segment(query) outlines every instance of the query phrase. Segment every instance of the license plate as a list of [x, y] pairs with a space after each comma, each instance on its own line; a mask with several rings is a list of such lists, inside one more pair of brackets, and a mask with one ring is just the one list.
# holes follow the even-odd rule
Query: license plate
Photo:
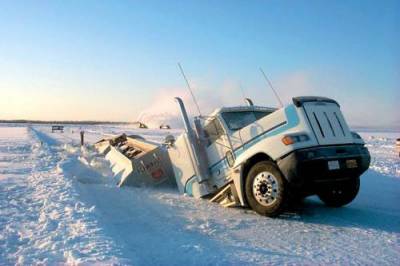
[[335, 160], [333, 161], [328, 161], [328, 169], [331, 170], [335, 170], [340, 169], [339, 161]]
[[350, 160], [346, 160], [346, 164], [347, 168], [357, 168], [358, 166], [357, 161], [354, 159]]

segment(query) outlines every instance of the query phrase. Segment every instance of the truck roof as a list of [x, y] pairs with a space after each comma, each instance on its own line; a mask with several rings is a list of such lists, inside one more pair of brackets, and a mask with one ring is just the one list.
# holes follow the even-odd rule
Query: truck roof
[[221, 113], [228, 112], [243, 112], [250, 111], [269, 112], [273, 112], [277, 110], [277, 108], [260, 106], [236, 106], [234, 107], [224, 107], [215, 109], [208, 117], [206, 120], [209, 120]]
[[301, 107], [304, 103], [311, 102], [322, 102], [333, 103], [340, 107], [340, 106], [337, 101], [334, 100], [326, 97], [314, 96], [298, 96], [300, 97], [296, 97], [292, 98], [293, 102], [297, 107]]

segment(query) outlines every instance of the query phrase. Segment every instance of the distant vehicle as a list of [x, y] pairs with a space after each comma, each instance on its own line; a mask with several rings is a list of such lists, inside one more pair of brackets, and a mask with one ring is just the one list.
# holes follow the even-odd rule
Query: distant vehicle
[[61, 132], [62, 134], [64, 131], [64, 126], [58, 125], [53, 125], [51, 129], [52, 134], [53, 133], [57, 131]]
[[139, 121], [135, 121], [137, 122], [132, 123], [138, 126], [138, 128], [144, 129], [148, 129], [148, 126], [145, 124]]
[[[225, 206], [248, 206], [261, 215], [276, 216], [283, 212], [289, 201], [316, 194], [328, 206], [338, 207], [350, 203], [358, 193], [360, 185], [360, 175], [368, 169], [370, 162], [370, 155], [361, 137], [356, 132], [351, 132], [341, 112], [339, 104], [331, 99], [320, 97], [295, 97], [292, 104], [280, 109], [252, 105], [220, 108], [207, 117], [195, 117], [193, 129], [181, 98], [176, 98], [180, 107], [186, 131], [175, 140], [169, 136], [164, 145], [160, 145], [155, 151], [160, 154], [146, 157], [150, 160], [142, 164], [140, 158], [135, 158], [138, 169], [132, 168], [119, 153], [112, 156], [116, 175], [124, 169], [134, 178], [136, 171], [148, 171], [139, 165], [146, 164], [150, 166], [164, 165], [156, 169], [151, 168], [150, 176], [155, 173], [167, 173], [171, 168], [180, 192], [199, 198], [206, 197]], [[141, 142], [137, 140], [130, 149], [135, 150], [139, 148]], [[106, 149], [102, 143], [103, 154]]]
[[171, 129], [170, 125], [164, 124], [163, 124], [158, 127], [161, 129]]

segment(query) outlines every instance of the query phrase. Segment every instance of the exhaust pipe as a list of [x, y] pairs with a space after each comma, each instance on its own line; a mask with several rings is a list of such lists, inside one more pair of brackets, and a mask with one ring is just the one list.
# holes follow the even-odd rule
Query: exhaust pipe
[[186, 109], [183, 102], [181, 98], [177, 97], [175, 97], [175, 99], [178, 103], [181, 111], [182, 118], [184, 123], [185, 131], [188, 135], [190, 140], [194, 140], [194, 133], [192, 128], [190, 125], [190, 124]]
[[181, 98], [175, 96], [175, 99], [179, 105], [185, 129], [189, 142], [189, 147], [188, 147], [193, 155], [194, 163], [194, 167], [198, 180], [199, 184], [208, 179], [207, 168], [207, 162], [203, 158], [200, 151], [199, 142], [198, 138], [190, 124], [187, 112], [183, 102]]

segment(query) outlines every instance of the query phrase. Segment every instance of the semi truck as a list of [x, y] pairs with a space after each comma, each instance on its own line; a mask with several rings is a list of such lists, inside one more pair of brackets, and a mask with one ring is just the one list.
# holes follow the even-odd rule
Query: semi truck
[[[338, 207], [348, 204], [357, 196], [360, 186], [360, 176], [369, 168], [370, 155], [361, 136], [350, 130], [338, 104], [335, 100], [323, 97], [304, 96], [293, 98], [291, 104], [281, 108], [275, 108], [256, 106], [248, 99], [247, 106], [221, 107], [208, 116], [199, 116], [190, 121], [183, 101], [179, 98], [175, 98], [179, 106], [185, 131], [176, 138], [170, 136], [154, 150], [161, 154], [157, 156], [146, 156], [158, 161], [162, 158], [161, 168], [151, 170], [158, 171], [158, 180], [166, 174], [175, 180], [180, 192], [198, 198], [207, 198], [226, 207], [233, 206], [249, 207], [261, 215], [273, 217], [283, 212], [290, 202], [312, 195], [317, 195], [327, 206]], [[124, 184], [136, 184], [128, 179], [139, 180], [137, 172], [147, 172], [144, 167], [136, 169], [131, 165], [124, 177]], [[113, 165], [119, 165], [119, 160], [114, 158]], [[118, 166], [119, 174], [124, 167]], [[155, 175], [148, 172], [149, 179]], [[132, 164], [141, 165], [139, 161]]]

